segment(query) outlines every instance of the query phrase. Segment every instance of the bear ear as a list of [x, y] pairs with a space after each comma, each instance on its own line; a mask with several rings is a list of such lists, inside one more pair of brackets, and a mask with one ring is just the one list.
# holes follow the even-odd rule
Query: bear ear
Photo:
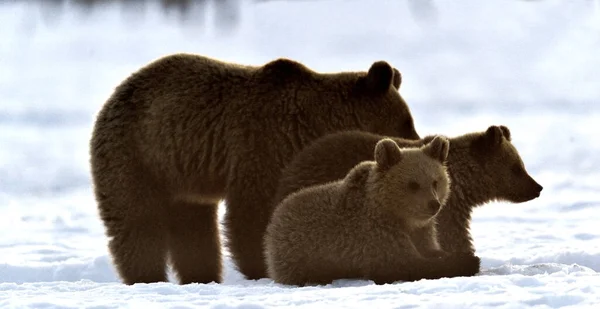
[[402, 76], [400, 72], [395, 68], [393, 68], [394, 75], [393, 76], [393, 86], [398, 90], [399, 90], [402, 80]]
[[422, 151], [433, 159], [437, 160], [441, 163], [445, 163], [447, 159], [449, 151], [450, 144], [448, 138], [443, 136], [437, 135], [427, 144], [421, 147]]
[[377, 164], [382, 170], [386, 170], [390, 168], [394, 165], [400, 162], [402, 158], [402, 153], [398, 145], [393, 140], [388, 138], [384, 138], [379, 141], [376, 145], [374, 155], [375, 160]]
[[387, 62], [383, 61], [378, 61], [373, 63], [368, 72], [366, 78], [366, 82], [368, 89], [376, 93], [382, 93], [388, 90], [392, 84], [394, 76], [394, 70]]
[[491, 126], [486, 130], [485, 134], [485, 138], [488, 144], [494, 146], [498, 145], [502, 142], [502, 138], [504, 134], [502, 129], [498, 126]]
[[354, 187], [361, 187], [367, 180], [369, 176], [371, 170], [372, 162], [367, 161], [363, 161], [351, 169], [346, 176], [344, 180], [347, 186]]
[[503, 133], [503, 136], [509, 141], [511, 141], [511, 133], [508, 127], [504, 126], [505, 125], [501, 125], [499, 126]]

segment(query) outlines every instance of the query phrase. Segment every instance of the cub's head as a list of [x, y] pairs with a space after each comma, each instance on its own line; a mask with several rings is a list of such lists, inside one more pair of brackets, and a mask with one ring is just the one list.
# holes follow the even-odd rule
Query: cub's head
[[400, 149], [394, 141], [386, 138], [379, 141], [376, 146], [374, 154], [375, 162], [368, 184], [370, 186], [369, 195], [374, 201], [375, 207], [382, 207], [386, 211], [402, 217], [410, 224], [414, 226], [422, 225], [437, 215], [446, 202], [450, 192], [450, 181], [445, 165], [449, 150], [449, 142], [446, 137], [438, 136], [420, 148], [408, 148]]
[[407, 139], [416, 140], [420, 138], [415, 128], [412, 115], [408, 106], [400, 94], [399, 90], [402, 80], [400, 72], [385, 61], [378, 61], [373, 63], [367, 72], [358, 73], [358, 78], [350, 94], [349, 100], [352, 105], [353, 112], [357, 114], [355, 118], [360, 120], [360, 129], [366, 131], [382, 135], [398, 137]]
[[478, 164], [481, 184], [491, 190], [489, 198], [517, 203], [525, 202], [536, 198], [540, 196], [543, 187], [539, 184], [529, 175], [517, 150], [511, 142], [511, 131], [505, 126], [491, 126], [484, 132], [476, 133], [471, 137], [470, 148], [471, 155]]

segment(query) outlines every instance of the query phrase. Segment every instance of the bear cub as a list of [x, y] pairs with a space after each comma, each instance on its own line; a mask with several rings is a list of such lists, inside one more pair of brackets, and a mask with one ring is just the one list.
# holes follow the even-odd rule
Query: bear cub
[[343, 278], [373, 280], [376, 284], [460, 276], [471, 276], [479, 272], [480, 258], [470, 254], [442, 255], [438, 257], [426, 257], [419, 252], [410, 236], [412, 229], [427, 227], [435, 228], [435, 217], [443, 207], [449, 195], [450, 180], [445, 165], [449, 149], [448, 139], [439, 135], [420, 148], [401, 149], [392, 139], [386, 138], [380, 140], [375, 146], [374, 161], [363, 161], [350, 170], [343, 179], [305, 188], [289, 195], [276, 207], [265, 235], [265, 253], [269, 276], [277, 283], [295, 285], [329, 284], [334, 280]]
[[[484, 130], [462, 134], [448, 139], [450, 146], [446, 166], [451, 180], [450, 189], [451, 193], [445, 205], [436, 217], [436, 229], [416, 229], [411, 237], [415, 243], [422, 246], [417, 248], [424, 255], [435, 254], [438, 245], [446, 252], [459, 252], [475, 254], [475, 250], [470, 231], [471, 216], [474, 208], [495, 201], [504, 201], [512, 203], [523, 203], [539, 197], [543, 188], [528, 172], [519, 152], [512, 143], [511, 131], [505, 125], [491, 125]], [[303, 149], [284, 170], [279, 181], [279, 187], [272, 204], [276, 205], [289, 195], [303, 188], [344, 178], [349, 170], [361, 162], [372, 158], [375, 145], [383, 138], [391, 138], [402, 148], [418, 148], [432, 140], [438, 135], [430, 135], [418, 140], [409, 140], [380, 135], [362, 131], [347, 131], [326, 135]], [[428, 242], [432, 231], [436, 231], [438, 244]]]

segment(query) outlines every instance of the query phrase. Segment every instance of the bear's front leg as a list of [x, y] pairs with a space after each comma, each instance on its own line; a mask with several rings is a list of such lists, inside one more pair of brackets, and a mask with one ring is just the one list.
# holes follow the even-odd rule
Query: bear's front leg
[[438, 242], [443, 250], [450, 253], [465, 253], [474, 254], [475, 250], [472, 237], [470, 231], [470, 225], [472, 208], [464, 207], [456, 201], [456, 197], [452, 195], [446, 205], [446, 207], [442, 208], [437, 216], [437, 228]]
[[432, 250], [424, 250], [421, 252], [420, 252], [424, 257], [431, 258], [442, 258], [447, 256], [450, 255], [450, 254], [440, 249], [441, 250], [430, 249]]
[[438, 236], [436, 227], [436, 223], [433, 221], [428, 224], [424, 226], [415, 229], [410, 233], [411, 239], [418, 251], [422, 256], [430, 258], [443, 257], [448, 256], [448, 253], [443, 250], [442, 249], [438, 241]]

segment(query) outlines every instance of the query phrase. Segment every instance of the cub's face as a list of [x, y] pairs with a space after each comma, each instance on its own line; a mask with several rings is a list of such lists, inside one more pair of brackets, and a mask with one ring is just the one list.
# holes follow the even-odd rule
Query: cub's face
[[431, 158], [423, 153], [406, 154], [407, 159], [392, 168], [386, 179], [386, 191], [395, 208], [405, 216], [412, 218], [416, 220], [426, 222], [437, 215], [446, 202], [450, 191], [449, 184], [450, 183], [446, 169], [441, 162]]
[[[420, 148], [399, 150], [397, 144], [380, 141], [378, 145], [380, 151], [378, 158], [376, 150], [376, 158], [377, 168], [379, 173], [377, 198], [381, 206], [412, 223], [417, 226], [425, 223], [437, 215], [446, 202], [450, 192], [450, 180], [445, 165], [449, 147], [448, 140], [442, 137], [436, 137], [429, 143]], [[385, 145], [387, 152], [382, 152]]]
[[496, 199], [517, 203], [525, 202], [536, 198], [540, 196], [543, 187], [539, 184], [529, 175], [521, 158], [517, 150], [511, 142], [511, 135], [509, 129], [504, 126], [491, 126], [474, 145], [475, 157], [480, 158], [480, 163], [483, 168], [483, 173], [489, 177], [487, 185], [492, 188]]

